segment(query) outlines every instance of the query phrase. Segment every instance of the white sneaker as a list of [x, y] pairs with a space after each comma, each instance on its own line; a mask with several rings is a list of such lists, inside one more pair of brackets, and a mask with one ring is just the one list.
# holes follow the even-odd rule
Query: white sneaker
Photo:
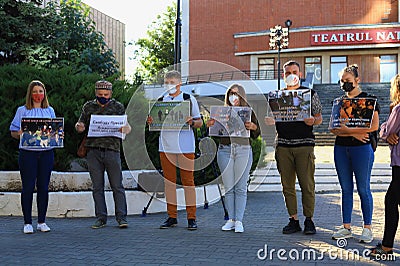
[[373, 235], [371, 229], [367, 228], [363, 228], [362, 235], [360, 237], [359, 242], [362, 243], [371, 243], [373, 240]]
[[235, 224], [235, 233], [242, 233], [244, 232], [244, 228], [242, 222], [240, 221], [236, 221]]
[[332, 239], [336, 239], [334, 240], [345, 238], [351, 238], [352, 236], [351, 229], [347, 229], [342, 226], [339, 230], [332, 235]]
[[31, 224], [24, 224], [23, 232], [26, 234], [32, 234], [33, 232], [33, 228]]
[[42, 223], [37, 225], [37, 230], [43, 232], [49, 232], [51, 229], [45, 224], [47, 223]]
[[231, 219], [230, 220], [229, 219], [221, 229], [224, 231], [229, 231], [235, 229], [235, 221]]

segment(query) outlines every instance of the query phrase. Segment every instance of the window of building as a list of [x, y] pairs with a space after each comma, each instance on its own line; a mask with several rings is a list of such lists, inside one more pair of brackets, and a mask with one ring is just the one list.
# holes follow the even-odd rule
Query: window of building
[[322, 61], [321, 57], [306, 57], [305, 60], [305, 70], [302, 77], [307, 78], [308, 73], [313, 73], [314, 75], [314, 84], [321, 84], [322, 80], [322, 70], [321, 72], [322, 66], [321, 61]]
[[332, 56], [330, 59], [330, 82], [333, 83], [338, 83], [338, 82], [340, 79], [338, 75], [341, 70], [347, 66], [347, 57], [345, 56]]
[[380, 58], [380, 82], [390, 82], [391, 78], [395, 76], [397, 73], [397, 56], [395, 55], [381, 55]]
[[275, 70], [274, 65], [275, 65], [275, 61], [274, 58], [259, 58], [258, 63], [258, 79], [267, 79], [271, 80], [275, 78], [274, 74]]

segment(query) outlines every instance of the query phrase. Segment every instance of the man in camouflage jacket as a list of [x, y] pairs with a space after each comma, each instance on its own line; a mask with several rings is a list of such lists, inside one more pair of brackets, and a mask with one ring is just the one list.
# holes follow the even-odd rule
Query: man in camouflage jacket
[[[113, 194], [115, 205], [115, 216], [120, 228], [126, 228], [128, 225], [126, 218], [127, 214], [127, 206], [125, 192], [122, 182], [122, 171], [120, 153], [121, 139], [116, 137], [88, 137], [85, 146], [88, 148], [87, 159], [88, 168], [93, 186], [93, 197], [95, 205], [95, 214], [97, 219], [92, 228], [97, 229], [105, 226], [107, 222], [107, 209], [104, 190], [104, 171], [107, 171], [109, 181]], [[96, 82], [95, 89], [96, 99], [86, 102], [82, 108], [82, 112], [75, 127], [78, 133], [86, 131], [89, 127], [91, 115], [125, 115], [125, 108], [121, 103], [112, 98], [112, 83], [102, 80]], [[131, 130], [129, 123], [119, 129], [120, 132], [129, 134]]]

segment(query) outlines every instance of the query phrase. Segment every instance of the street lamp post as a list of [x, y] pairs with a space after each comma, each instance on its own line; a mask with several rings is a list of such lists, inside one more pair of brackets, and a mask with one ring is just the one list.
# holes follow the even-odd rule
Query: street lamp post
[[270, 49], [278, 49], [278, 59], [277, 63], [278, 73], [277, 72], [278, 78], [278, 90], [280, 90], [280, 72], [281, 68], [280, 63], [280, 52], [282, 48], [287, 48], [289, 44], [289, 29], [292, 24], [292, 20], [288, 20], [285, 22], [286, 28], [282, 28], [282, 26], [277, 24], [274, 28], [270, 28], [270, 38], [269, 45]]
[[182, 25], [180, 17], [180, 0], [177, 0], [176, 23], [175, 21], [175, 35], [174, 54], [174, 65], [179, 64], [181, 60], [181, 27]]

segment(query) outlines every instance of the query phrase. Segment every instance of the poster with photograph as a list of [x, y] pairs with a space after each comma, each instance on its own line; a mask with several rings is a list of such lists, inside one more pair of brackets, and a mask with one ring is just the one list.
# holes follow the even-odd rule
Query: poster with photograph
[[89, 127], [88, 132], [88, 137], [115, 137], [125, 139], [125, 133], [121, 133], [119, 129], [127, 124], [127, 115], [91, 115]]
[[50, 118], [31, 118], [23, 117], [21, 121], [22, 136], [21, 134], [20, 139], [19, 147], [25, 149], [36, 149], [59, 148], [64, 148], [64, 117]]
[[250, 130], [247, 130], [244, 123], [251, 121], [251, 117], [252, 111], [251, 107], [227, 106], [210, 106], [210, 117], [216, 120], [214, 125], [209, 128], [209, 136], [230, 137], [242, 137], [246, 138], [250, 137]]
[[350, 128], [371, 128], [371, 123], [375, 109], [376, 99], [372, 98], [357, 98], [338, 98], [333, 101], [332, 111], [330, 119], [329, 128], [336, 128], [343, 124]]
[[268, 97], [268, 102], [276, 122], [285, 122], [302, 121], [306, 118], [311, 117], [311, 90], [277, 90], [269, 92]]
[[153, 101], [149, 103], [149, 114], [153, 119], [153, 123], [149, 125], [149, 131], [156, 131], [167, 130], [171, 131], [180, 130], [190, 130], [190, 126], [186, 123], [186, 119], [190, 116], [190, 101], [183, 101], [179, 102], [177, 101], [171, 102]]

